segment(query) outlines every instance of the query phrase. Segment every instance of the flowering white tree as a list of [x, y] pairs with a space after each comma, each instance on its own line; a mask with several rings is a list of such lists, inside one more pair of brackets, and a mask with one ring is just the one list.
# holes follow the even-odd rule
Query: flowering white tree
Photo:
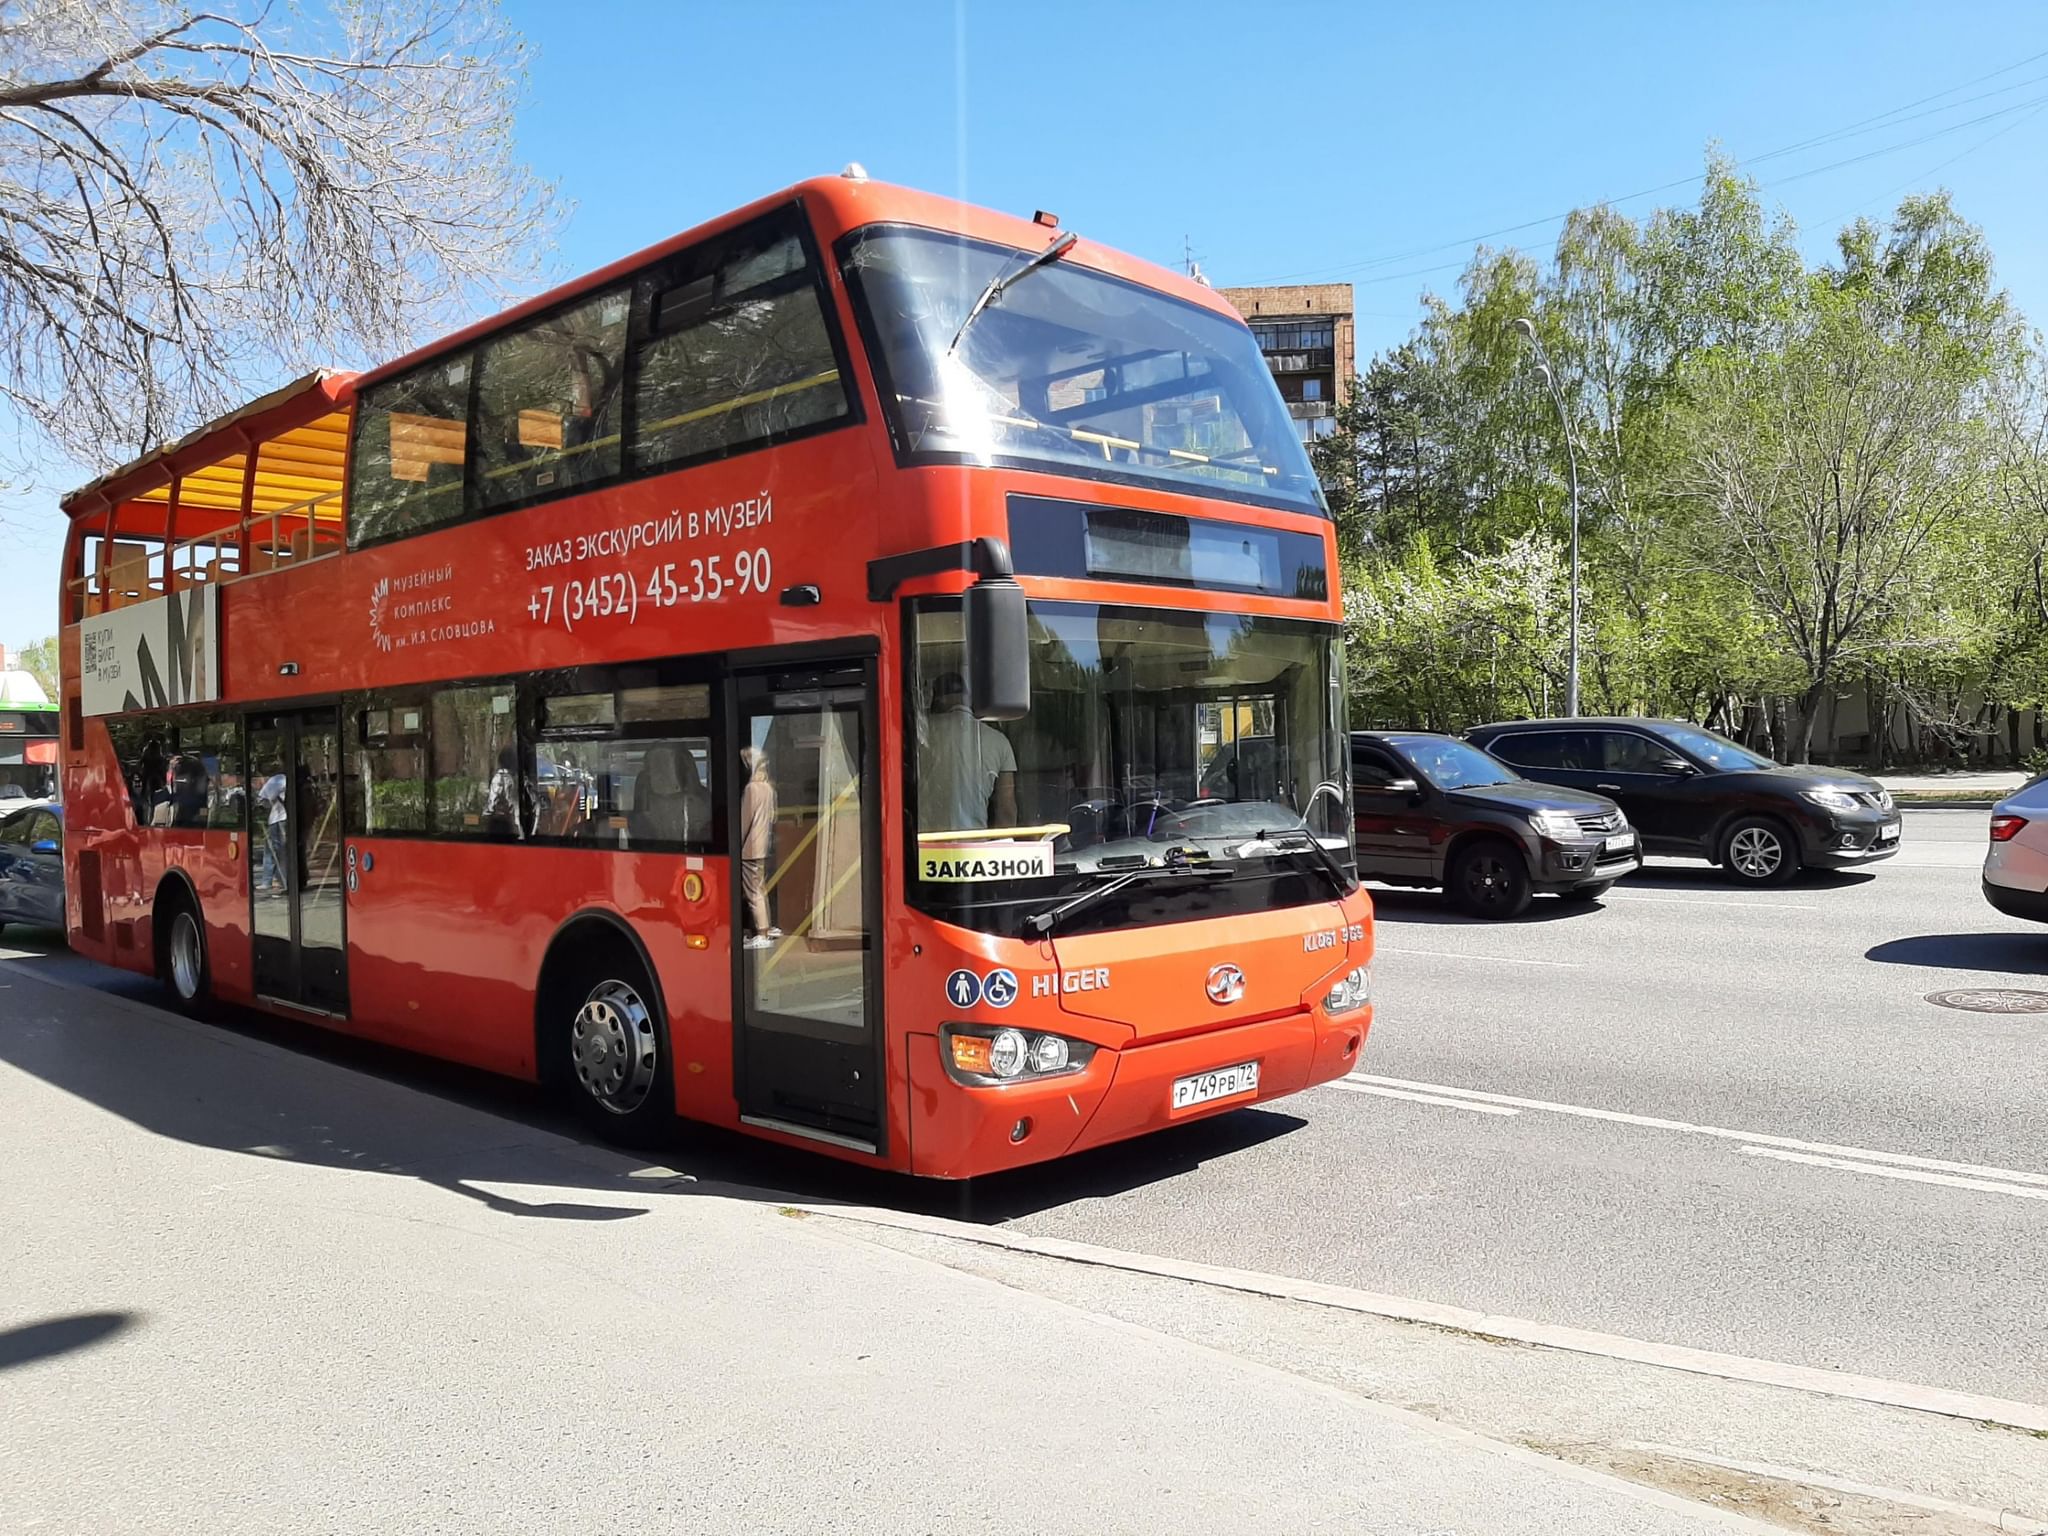
[[162, 0], [0, 0], [0, 400], [79, 463], [100, 466], [150, 448], [247, 397], [252, 386], [339, 356], [394, 352], [431, 324], [530, 280], [555, 213], [553, 191], [516, 160], [509, 130], [524, 76], [524, 48], [489, 0], [223, 0], [205, 12]]

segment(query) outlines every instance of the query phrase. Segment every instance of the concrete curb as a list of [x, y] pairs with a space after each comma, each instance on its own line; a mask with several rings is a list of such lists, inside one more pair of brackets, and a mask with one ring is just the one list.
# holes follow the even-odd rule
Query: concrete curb
[[1616, 1336], [1288, 1277], [1163, 1258], [870, 1207], [799, 1204], [791, 1207], [808, 1215], [932, 1235], [1018, 1252], [1448, 1329], [1487, 1338], [1626, 1361], [1734, 1381], [1912, 1410], [2048, 1435], [2048, 1406]]

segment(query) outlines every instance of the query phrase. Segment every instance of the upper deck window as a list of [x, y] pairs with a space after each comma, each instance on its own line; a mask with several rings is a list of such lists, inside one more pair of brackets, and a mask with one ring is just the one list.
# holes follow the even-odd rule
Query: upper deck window
[[965, 322], [990, 281], [1019, 270], [1031, 252], [928, 230], [880, 225], [855, 232], [842, 247], [842, 265], [862, 309], [899, 448], [906, 457], [1014, 465], [1062, 474], [1141, 481], [1192, 495], [1231, 498], [1319, 513], [1325, 506], [1317, 480], [1253, 336], [1243, 324], [1204, 308], [1062, 260], [1037, 267]]
[[353, 549], [593, 487], [744, 452], [859, 419], [801, 210], [792, 205], [666, 259], [628, 283], [558, 306], [459, 353], [366, 389], [359, 395], [352, 462], [349, 543]]
[[637, 347], [634, 366], [632, 463], [636, 469], [651, 470], [765, 443], [849, 415], [848, 395], [798, 222], [793, 215], [765, 221], [739, 237], [699, 249], [641, 279], [639, 287], [645, 339]]
[[480, 349], [478, 378], [475, 506], [480, 510], [491, 510], [616, 477], [620, 466], [620, 425], [629, 298], [624, 289], [608, 292], [489, 342]]
[[465, 353], [364, 391], [359, 399], [351, 474], [348, 539], [351, 547], [438, 527], [457, 520], [463, 512], [471, 358]]

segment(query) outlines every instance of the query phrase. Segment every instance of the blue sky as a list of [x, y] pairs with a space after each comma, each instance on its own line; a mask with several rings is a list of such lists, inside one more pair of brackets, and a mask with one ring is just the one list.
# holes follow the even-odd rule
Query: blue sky
[[[1476, 236], [1697, 175], [1709, 139], [1748, 165], [1818, 257], [1844, 219], [1885, 213], [1906, 192], [1945, 184], [1987, 233], [2004, 283], [2036, 323], [2048, 321], [2048, 210], [2039, 168], [2048, 157], [2048, 11], [2038, 4], [1738, 3], [1707, 5], [1468, 3], [1459, 6], [1038, 0], [680, 0], [652, 3], [505, 0], [537, 52], [519, 138], [524, 155], [574, 203], [557, 256], [559, 276], [575, 275], [786, 183], [860, 159], [873, 174], [1025, 214], [1045, 206], [1088, 237], [1176, 265], [1188, 243], [1219, 286], [1284, 279], [1354, 281], [1361, 360], [1409, 332], [1423, 291], [1451, 286]], [[0, 642], [15, 646], [54, 629], [58, 523], [52, 494], [13, 503], [0, 542]], [[1547, 247], [1555, 221], [1500, 235], [1491, 243]], [[1682, 185], [1618, 205], [1635, 215], [1693, 194]]]

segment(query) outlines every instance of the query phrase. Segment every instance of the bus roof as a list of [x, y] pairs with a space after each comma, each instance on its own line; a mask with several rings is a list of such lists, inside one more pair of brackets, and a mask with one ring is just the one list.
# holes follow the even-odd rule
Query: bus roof
[[[1047, 243], [1051, 230], [1030, 218], [998, 212], [952, 198], [845, 173], [814, 177], [764, 197], [609, 264], [368, 371], [356, 380], [357, 389], [367, 388], [525, 318], [612, 283], [689, 246], [801, 199], [829, 240], [863, 225], [892, 222], [942, 230], [1032, 250]], [[1063, 260], [1064, 265], [1083, 266], [1132, 281], [1241, 321], [1238, 312], [1214, 290], [1179, 274], [1083, 237]]]
[[[321, 368], [202, 426], [177, 441], [107, 473], [62, 498], [61, 507], [72, 520], [166, 489], [173, 477], [215, 466], [261, 443], [289, 443], [291, 433], [305, 430], [351, 403], [356, 374]], [[265, 486], [265, 476], [281, 474], [259, 459], [256, 478], [258, 502], [266, 503], [281, 498], [285, 504], [303, 499], [295, 477], [290, 485]], [[236, 501], [239, 505], [240, 470], [235, 470]]]

